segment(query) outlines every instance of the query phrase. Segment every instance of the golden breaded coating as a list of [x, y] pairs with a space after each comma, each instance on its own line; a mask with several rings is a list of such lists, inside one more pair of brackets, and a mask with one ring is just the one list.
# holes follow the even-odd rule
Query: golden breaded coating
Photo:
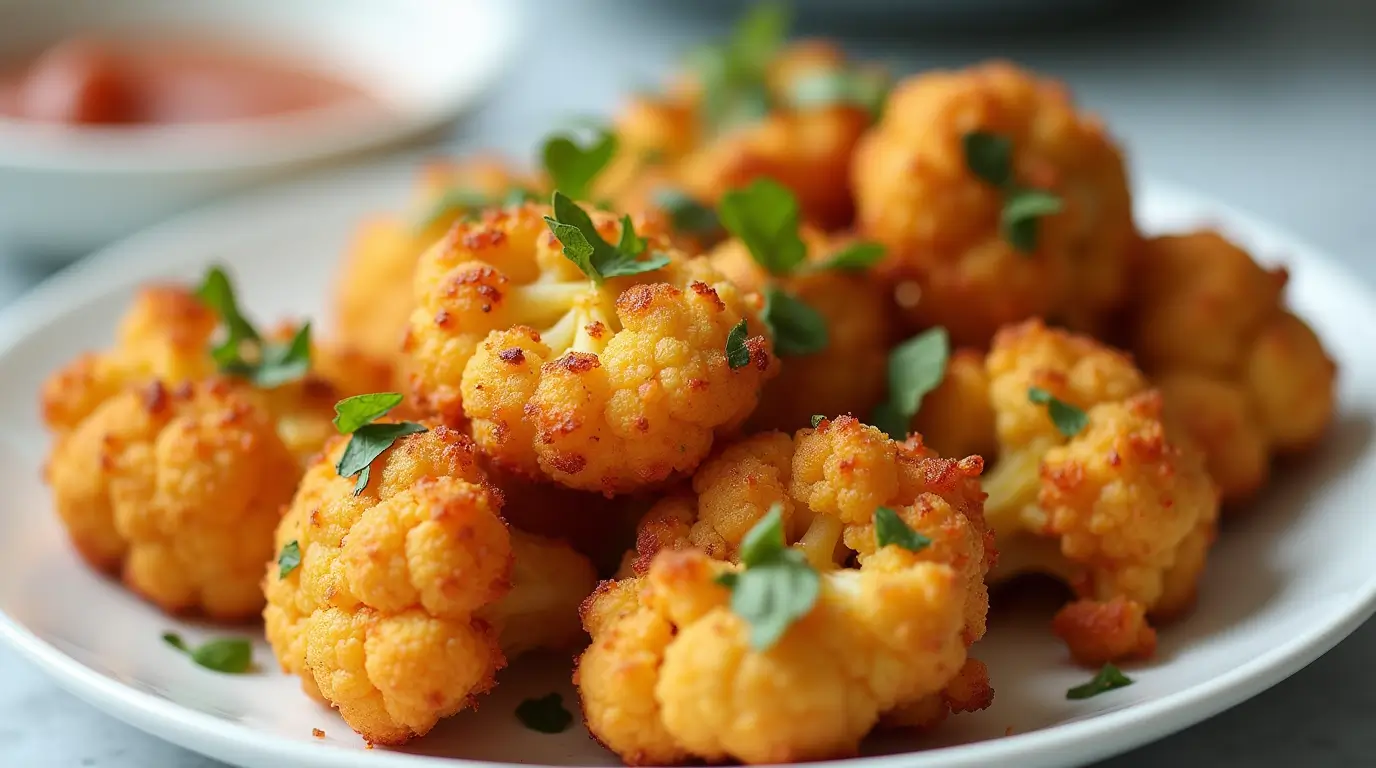
[[673, 764], [698, 760], [779, 763], [852, 755], [883, 713], [916, 701], [940, 700], [943, 688], [958, 678], [967, 658], [961, 635], [965, 594], [959, 575], [948, 563], [927, 561], [894, 545], [869, 555], [859, 569], [830, 570], [821, 576], [820, 595], [814, 607], [768, 650], [758, 651], [749, 642], [750, 626], [729, 608], [730, 594], [715, 578], [735, 568], [693, 549], [656, 555], [645, 576], [606, 583], [583, 605], [585, 626], [593, 638], [575, 673], [589, 731], [630, 765]]
[[502, 160], [480, 156], [461, 161], [435, 161], [423, 168], [407, 216], [380, 214], [367, 217], [359, 225], [335, 282], [334, 311], [336, 335], [346, 344], [382, 361], [397, 361], [408, 318], [415, 305], [412, 288], [415, 266], [423, 251], [439, 239], [466, 211], [458, 206], [432, 217], [427, 215], [447, 191], [462, 190], [486, 196], [499, 204], [511, 190], [527, 183]]
[[280, 509], [290, 498], [301, 470], [275, 432], [272, 416], [238, 383], [212, 379], [170, 387], [156, 380], [144, 386], [124, 389], [98, 405], [56, 443], [46, 467], [46, 478], [52, 489], [56, 510], [78, 552], [95, 568], [120, 573], [126, 585], [170, 613], [192, 612], [219, 620], [243, 620], [259, 612], [263, 600], [258, 584], [263, 562], [271, 556], [271, 532], [278, 522]]
[[[209, 350], [219, 322], [214, 311], [200, 301], [192, 291], [180, 285], [152, 285], [140, 290], [117, 328], [115, 344], [109, 350], [84, 354], [45, 380], [40, 403], [45, 423], [59, 439], [79, 426], [99, 405], [123, 391], [157, 381], [170, 387], [189, 382], [201, 382], [218, 374]], [[253, 398], [270, 412], [287, 447], [303, 462], [313, 456], [333, 433], [333, 404], [345, 396], [388, 389], [393, 375], [389, 367], [357, 351], [338, 346], [312, 342], [312, 371], [301, 379], [267, 390], [244, 387], [239, 396]], [[286, 324], [265, 335], [275, 341], [287, 341], [296, 333], [296, 325]]]
[[1131, 320], [1132, 349], [1162, 389], [1171, 415], [1205, 451], [1209, 468], [1227, 502], [1251, 497], [1267, 480], [1271, 456], [1306, 451], [1319, 441], [1334, 414], [1336, 366], [1310, 327], [1284, 308], [1283, 291], [1288, 277], [1283, 269], [1264, 269], [1247, 253], [1215, 232], [1202, 232], [1153, 238], [1145, 243], [1138, 266], [1136, 300]]
[[[664, 268], [594, 284], [568, 259], [543, 219], [548, 207], [528, 205], [488, 214], [480, 222], [462, 222], [422, 258], [415, 286], [419, 305], [412, 317], [406, 347], [416, 399], [452, 426], [471, 419], [475, 440], [497, 467], [530, 477], [547, 477], [568, 487], [613, 495], [653, 486], [690, 471], [707, 455], [716, 436], [737, 429], [754, 408], [763, 385], [778, 369], [759, 313], [763, 300], [736, 289], [703, 260], [681, 258], [651, 229], [638, 233], [672, 260]], [[728, 334], [741, 319], [747, 320], [749, 363], [731, 369], [726, 354]], [[621, 226], [613, 216], [596, 210], [591, 216], [602, 237], [617, 242]]]
[[203, 380], [214, 374], [214, 365], [206, 349], [218, 323], [215, 314], [183, 286], [154, 284], [140, 290], [117, 326], [114, 346], [108, 351], [86, 353], [51, 375], [44, 383], [41, 395], [41, 410], [45, 424], [58, 436], [72, 431], [103, 403], [129, 386], [156, 380], [171, 383]]
[[270, 563], [261, 584], [269, 602], [263, 614], [268, 638], [283, 669], [301, 677], [304, 690], [336, 707], [345, 721], [371, 743], [398, 744], [428, 732], [437, 721], [471, 705], [494, 684], [494, 675], [514, 655], [533, 648], [569, 645], [580, 636], [575, 606], [594, 587], [592, 565], [565, 545], [509, 529], [500, 514], [501, 494], [484, 483], [475, 462], [472, 441], [455, 431], [439, 427], [400, 439], [371, 464], [372, 482], [356, 497], [353, 478], [339, 478], [335, 466], [348, 441], [341, 437], [309, 468], [276, 533], [277, 552], [295, 541], [300, 553], [300, 565], [283, 576], [277, 563]]
[[715, 204], [725, 192], [766, 176], [779, 182], [796, 194], [805, 220], [827, 231], [848, 226], [854, 215], [849, 179], [851, 155], [873, 118], [865, 107], [848, 103], [818, 104], [792, 103], [790, 92], [804, 79], [839, 74], [852, 67], [838, 48], [824, 41], [805, 41], [786, 46], [767, 67], [764, 86], [770, 100], [765, 115], [715, 133], [706, 124], [701, 83], [686, 77], [663, 95], [636, 95], [615, 121], [621, 152], [599, 182], [599, 190], [630, 210], [642, 210], [656, 187], [673, 187], [709, 204]]
[[[1078, 330], [1093, 330], [1125, 300], [1128, 261], [1137, 241], [1123, 159], [1098, 119], [1078, 112], [1066, 88], [1000, 61], [961, 70], [930, 72], [910, 77], [894, 89], [881, 122], [860, 141], [851, 170], [860, 233], [886, 244], [889, 253], [879, 269], [895, 285], [895, 297], [912, 329], [944, 325], [955, 344], [985, 347], [1000, 326], [1032, 317], [1053, 317]], [[963, 139], [970, 132], [991, 132], [1012, 141], [1012, 179], [1021, 186], [1052, 192], [1062, 200], [1062, 211], [1039, 218], [1034, 251], [1026, 254], [1010, 243], [1000, 228], [1004, 193], [972, 172], [966, 162]]]
[[[998, 460], [985, 482], [987, 519], [997, 534], [1002, 566], [992, 575], [998, 581], [1030, 570], [1058, 577], [1084, 599], [1106, 604], [1122, 599], [1135, 604], [1121, 609], [1162, 618], [1178, 615], [1190, 606], [1214, 536], [1218, 510], [1218, 491], [1203, 467], [1203, 455], [1186, 438], [1171, 431], [1163, 417], [1161, 393], [1151, 389], [1128, 357], [1089, 339], [1029, 321], [1000, 331], [986, 360], [990, 403], [995, 413]], [[1060, 625], [1078, 658], [1101, 658], [1109, 648], [1140, 655], [1150, 650], [1145, 642], [1123, 642], [1117, 622], [1087, 618], [1097, 610], [1087, 604], [1076, 607]], [[1030, 397], [1036, 387], [1084, 415], [1084, 425], [1068, 436], [1050, 415], [1050, 406]], [[1094, 639], [1087, 634], [1101, 630], [1115, 634]], [[1145, 637], [1145, 624], [1133, 637]]]
[[926, 394], [909, 430], [923, 435], [924, 442], [942, 456], [966, 456], [975, 455], [991, 458], [997, 455], [997, 437], [994, 411], [989, 398], [989, 375], [985, 368], [984, 353], [968, 348], [954, 351], [949, 357], [944, 377], [937, 388]]
[[[892, 324], [886, 289], [865, 272], [805, 268], [786, 278], [774, 279], [751, 256], [740, 239], [727, 240], [712, 251], [708, 258], [732, 283], [747, 291], [761, 291], [772, 282], [815, 310], [826, 320], [828, 336], [827, 348], [814, 354], [787, 358], [779, 376], [767, 384], [758, 406], [747, 425], [752, 430], [774, 429], [792, 430], [808, 423], [812, 414], [869, 414], [883, 399], [887, 389], [887, 366]], [[802, 232], [810, 263], [822, 263], [853, 241], [849, 238], [829, 236], [807, 227]]]
[[1154, 654], [1157, 641], [1156, 631], [1149, 626], [1145, 610], [1141, 604], [1119, 596], [1107, 601], [1081, 600], [1068, 604], [1057, 613], [1053, 621], [1053, 632], [1066, 643], [1075, 662], [1088, 667], [1097, 667], [1116, 661], [1150, 658]]
[[[848, 755], [886, 712], [911, 725], [933, 725], [951, 712], [986, 708], [993, 697], [983, 665], [967, 663], [966, 648], [984, 634], [988, 599], [983, 577], [995, 559], [992, 535], [983, 522], [979, 459], [940, 460], [916, 439], [901, 444], [845, 415], [795, 434], [763, 433], [727, 446], [697, 470], [690, 492], [667, 496], [645, 517], [618, 581], [604, 583], [584, 605], [584, 626], [594, 638], [576, 672], [588, 725], [594, 736], [631, 764], [735, 760], [751, 763], [795, 761]], [[728, 608], [729, 594], [712, 579], [735, 563], [743, 537], [776, 505], [781, 508], [786, 536], [822, 574], [822, 595], [812, 612], [788, 629], [780, 644], [760, 653], [747, 643], [748, 625]], [[915, 552], [896, 546], [877, 547], [873, 518], [880, 505], [892, 509], [909, 529], [927, 537], [931, 544]]]

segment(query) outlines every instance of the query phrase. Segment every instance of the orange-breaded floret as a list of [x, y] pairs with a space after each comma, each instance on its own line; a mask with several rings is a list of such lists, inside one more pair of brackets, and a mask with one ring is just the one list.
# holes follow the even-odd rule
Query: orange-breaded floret
[[1273, 455], [1303, 452], [1318, 442], [1332, 419], [1335, 407], [1336, 366], [1310, 327], [1286, 309], [1282, 295], [1288, 277], [1283, 269], [1264, 269], [1248, 253], [1215, 232], [1202, 232], [1153, 238], [1145, 242], [1138, 263], [1136, 299], [1130, 327], [1134, 353], [1161, 388], [1171, 415], [1205, 451], [1209, 468], [1226, 501], [1241, 501], [1255, 494], [1267, 480]]
[[1144, 607], [1139, 603], [1120, 596], [1107, 601], [1079, 600], [1066, 605], [1054, 617], [1052, 626], [1054, 633], [1065, 642], [1074, 660], [1082, 665], [1093, 667], [1116, 661], [1150, 658], [1155, 652], [1157, 640], [1156, 631], [1149, 626]]
[[[653, 486], [693, 470], [707, 454], [717, 436], [734, 430], [752, 413], [763, 385], [779, 368], [759, 314], [763, 300], [736, 288], [701, 259], [685, 259], [651, 228], [637, 233], [649, 241], [647, 251], [669, 256], [664, 268], [594, 283], [569, 259], [543, 219], [548, 207], [529, 205], [489, 214], [479, 222], [462, 222], [422, 258], [415, 283], [418, 305], [412, 317], [406, 346], [413, 390], [419, 402], [452, 426], [470, 420], [478, 447], [504, 470], [613, 495]], [[741, 320], [746, 320], [748, 361], [733, 368], [727, 358], [727, 337]], [[618, 242], [621, 224], [611, 215], [594, 210], [591, 217], [604, 240]]]
[[[997, 533], [1001, 564], [992, 576], [997, 582], [1025, 572], [1041, 572], [1062, 580], [1083, 599], [1107, 605], [1124, 600], [1134, 605], [1122, 609], [1159, 618], [1175, 617], [1190, 607], [1214, 537], [1218, 511], [1218, 492], [1204, 468], [1202, 454], [1186, 436], [1173, 430], [1163, 414], [1162, 398], [1125, 355], [1088, 338], [1045, 327], [1039, 320], [1000, 330], [987, 357], [988, 401], [995, 415], [996, 460], [985, 480], [987, 521]], [[1089, 603], [1071, 612], [1076, 658], [1095, 656], [1084, 647], [1147, 650], [1145, 643], [1126, 643], [1119, 637], [1087, 642]], [[1083, 414], [1080, 425], [1056, 422], [1045, 399], [1031, 396], [1034, 388], [1055, 399], [1057, 406]]]
[[[768, 64], [763, 76], [761, 113], [718, 123], [706, 107], [703, 84], [694, 76], [686, 77], [663, 95], [637, 95], [615, 120], [621, 154], [599, 183], [601, 191], [629, 210], [641, 210], [654, 204], [654, 191], [672, 188], [713, 206], [725, 192], [765, 177], [779, 181], [798, 197], [805, 220], [828, 231], [847, 226], [854, 216], [849, 177], [853, 149], [874, 118], [868, 105], [833, 99], [808, 99], [797, 94], [829, 79], [847, 76], [856, 68], [837, 47], [824, 41], [802, 41], [783, 48]], [[882, 72], [865, 75], [882, 81]]]
[[[740, 239], [730, 239], [713, 250], [707, 257], [732, 283], [747, 291], [763, 291], [768, 285], [778, 286], [817, 312], [826, 321], [827, 343], [823, 350], [809, 355], [794, 355], [785, 360], [780, 375], [766, 386], [759, 405], [747, 424], [749, 428], [793, 430], [807, 423], [813, 414], [869, 414], [885, 396], [888, 353], [893, 333], [886, 289], [864, 270], [800, 269], [793, 275], [776, 279], [754, 260]], [[830, 237], [809, 227], [800, 233], [807, 247], [808, 264], [819, 265], [853, 242], [852, 237]]]
[[290, 500], [300, 469], [276, 433], [271, 415], [240, 384], [222, 380], [208, 380], [168, 387], [157, 381], [110, 396], [57, 442], [45, 468], [57, 512], [77, 550], [93, 567], [119, 573], [127, 586], [170, 613], [198, 613], [217, 620], [243, 620], [259, 612], [263, 601], [258, 585], [262, 565], [271, 555], [271, 534], [283, 505]]
[[[956, 344], [985, 347], [1000, 326], [1032, 317], [1053, 317], [1079, 330], [1094, 331], [1126, 298], [1128, 262], [1138, 238], [1132, 221], [1130, 196], [1121, 153], [1098, 120], [1078, 111], [1065, 87], [999, 61], [960, 70], [922, 73], [899, 83], [890, 96], [882, 121], [860, 141], [850, 169], [857, 209], [857, 230], [889, 247], [880, 271], [891, 281], [901, 312], [913, 329], [944, 325]], [[1011, 142], [1011, 182], [1020, 187], [1047, 191], [1061, 199], [1061, 211], [1041, 216], [1035, 224], [1034, 249], [1025, 253], [1011, 241], [1000, 221], [1006, 192], [975, 174], [966, 162], [964, 137], [975, 132], [993, 134]]]
[[[460, 161], [435, 161], [423, 168], [406, 215], [377, 214], [364, 219], [359, 225], [336, 280], [334, 312], [336, 333], [344, 343], [378, 359], [397, 361], [408, 318], [415, 305], [412, 288], [416, 263], [425, 249], [441, 238], [457, 219], [475, 214], [474, 209], [459, 202], [487, 201], [489, 205], [500, 206], [513, 189], [523, 188], [528, 182], [513, 171], [507, 163], [496, 158], [479, 156]], [[448, 193], [456, 204], [447, 207], [440, 204]]]
[[335, 466], [348, 441], [341, 437], [309, 468], [275, 535], [278, 553], [294, 542], [300, 553], [300, 565], [284, 574], [276, 561], [259, 573], [268, 602], [264, 614], [267, 636], [283, 669], [301, 677], [304, 690], [338, 709], [345, 721], [371, 743], [398, 744], [427, 732], [440, 720], [476, 703], [476, 698], [494, 685], [494, 675], [513, 656], [533, 648], [569, 645], [578, 639], [576, 604], [593, 589], [594, 574], [587, 560], [562, 544], [509, 529], [500, 514], [502, 495], [484, 482], [476, 465], [472, 441], [451, 429], [440, 427], [401, 439], [372, 462], [370, 483], [356, 496], [353, 478], [339, 478]]
[[[984, 708], [992, 699], [986, 669], [966, 657], [966, 649], [983, 635], [988, 602], [983, 578], [994, 559], [992, 533], [983, 525], [979, 459], [939, 460], [916, 439], [900, 444], [851, 417], [839, 417], [795, 434], [763, 433], [725, 447], [696, 472], [691, 490], [664, 498], [641, 523], [636, 551], [628, 554], [619, 580], [605, 583], [584, 605], [584, 626], [594, 638], [576, 672], [588, 725], [594, 736], [631, 764], [734, 760], [750, 763], [820, 759], [850, 754], [884, 714], [901, 712], [909, 725], [932, 725], [951, 712]], [[818, 605], [764, 652], [748, 643], [749, 625], [729, 608], [730, 593], [717, 584], [717, 575], [734, 569], [745, 534], [777, 505], [787, 539], [822, 575]], [[878, 507], [887, 507], [930, 544], [916, 552], [894, 545], [878, 547], [873, 522]]]

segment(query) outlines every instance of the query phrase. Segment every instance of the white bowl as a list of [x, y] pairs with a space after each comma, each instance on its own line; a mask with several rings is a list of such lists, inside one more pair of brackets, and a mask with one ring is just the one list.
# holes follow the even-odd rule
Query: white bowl
[[31, 54], [44, 45], [73, 33], [146, 33], [153, 30], [287, 54], [324, 72], [340, 75], [367, 88], [386, 109], [366, 111], [344, 106], [257, 119], [248, 124], [151, 126], [129, 129], [65, 129], [0, 118], [0, 244], [29, 258], [67, 259], [216, 195], [331, 159], [399, 142], [436, 129], [454, 117], [494, 81], [511, 46], [513, 29], [506, 4], [491, 0], [223, 0], [215, 3], [178, 0], [0, 0], [0, 60]]

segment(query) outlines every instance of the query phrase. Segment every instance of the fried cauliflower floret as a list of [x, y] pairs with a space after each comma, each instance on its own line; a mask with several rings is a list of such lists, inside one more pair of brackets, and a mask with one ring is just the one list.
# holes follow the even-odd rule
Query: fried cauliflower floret
[[138, 388], [127, 388], [107, 399], [56, 444], [45, 469], [57, 512], [78, 552], [95, 568], [118, 573], [128, 587], [170, 613], [198, 613], [216, 620], [243, 620], [261, 610], [263, 597], [257, 586], [263, 564], [270, 556], [271, 534], [300, 474], [297, 465], [275, 431], [272, 418], [240, 384], [212, 379], [170, 387], [156, 381]]
[[510, 191], [526, 184], [504, 161], [489, 157], [476, 157], [461, 161], [432, 162], [423, 168], [406, 215], [376, 214], [361, 221], [357, 229], [335, 282], [334, 311], [336, 335], [347, 344], [375, 358], [396, 362], [408, 319], [414, 306], [412, 286], [416, 263], [425, 249], [441, 238], [451, 225], [467, 211], [458, 205], [447, 211], [435, 210], [439, 199], [451, 190], [461, 190], [491, 199], [499, 205]]
[[304, 690], [337, 708], [345, 721], [371, 743], [398, 744], [428, 732], [437, 721], [469, 706], [494, 685], [494, 675], [514, 655], [534, 648], [570, 645], [580, 636], [575, 606], [592, 590], [595, 577], [588, 561], [564, 545], [509, 529], [500, 514], [502, 496], [481, 479], [470, 439], [442, 426], [402, 439], [372, 462], [370, 484], [355, 497], [352, 478], [340, 478], [334, 468], [348, 441], [341, 437], [308, 470], [276, 533], [277, 552], [295, 541], [300, 553], [300, 565], [283, 576], [276, 561], [269, 564], [261, 585], [269, 603], [263, 613], [268, 638], [283, 669], [301, 677]]
[[[882, 716], [895, 725], [932, 726], [953, 711], [971, 711], [989, 706], [992, 694], [983, 665], [966, 658], [966, 648], [984, 634], [988, 600], [984, 577], [995, 558], [992, 535], [983, 522], [979, 459], [939, 459], [916, 438], [901, 444], [845, 415], [795, 433], [763, 432], [723, 448], [695, 473], [691, 488], [661, 500], [639, 525], [636, 551], [628, 553], [618, 581], [604, 583], [583, 607], [584, 625], [594, 638], [576, 673], [590, 731], [631, 764], [707, 761], [784, 762], [850, 754]], [[781, 509], [786, 537], [823, 576], [822, 598], [812, 613], [792, 627], [777, 646], [760, 653], [747, 644], [748, 625], [728, 609], [729, 594], [711, 579], [737, 561], [743, 537], [776, 505]], [[894, 510], [908, 527], [932, 542], [922, 551], [877, 546], [873, 518], [880, 505]], [[868, 601], [890, 591], [885, 610]], [[912, 625], [890, 626], [880, 613]]]
[[[812, 414], [869, 413], [886, 396], [886, 377], [891, 321], [885, 288], [866, 273], [824, 269], [812, 271], [806, 270], [776, 281], [751, 257], [740, 239], [725, 241], [708, 255], [713, 265], [742, 290], [761, 291], [772, 282], [818, 312], [826, 320], [828, 336], [827, 348], [814, 354], [787, 358], [779, 376], [766, 385], [760, 404], [748, 422], [748, 428], [792, 430], [808, 422]], [[849, 238], [828, 236], [810, 228], [802, 230], [811, 263], [822, 263], [851, 242]]]
[[[986, 360], [990, 402], [995, 413], [998, 460], [985, 481], [987, 521], [997, 533], [1001, 560], [994, 581], [1032, 570], [1060, 578], [1083, 599], [1114, 607], [1112, 615], [1138, 618], [1118, 620], [1093, 612], [1109, 610], [1075, 603], [1056, 624], [1078, 659], [1101, 659], [1110, 651], [1136, 656], [1150, 653], [1147, 630], [1137, 614], [1168, 618], [1189, 608], [1214, 535], [1219, 496], [1193, 444], [1169, 430], [1163, 416], [1162, 399], [1126, 356], [1089, 339], [1029, 322], [1000, 331]], [[1028, 392], [1037, 387], [1085, 414], [1085, 426], [1071, 436], [1062, 433], [1049, 414], [1048, 404], [1033, 402]], [[1138, 627], [1131, 632], [1119, 628], [1121, 623]], [[1124, 643], [1123, 635], [1139, 639]]]
[[[961, 70], [923, 73], [901, 82], [892, 93], [881, 122], [863, 138], [855, 152], [851, 172], [860, 232], [887, 245], [888, 253], [879, 270], [894, 284], [894, 296], [913, 329], [944, 325], [956, 344], [985, 347], [1000, 326], [1032, 317], [1054, 317], [1079, 330], [1093, 331], [1126, 297], [1127, 262], [1137, 240], [1122, 156], [1098, 119], [1077, 111], [1065, 86], [999, 61]], [[1061, 199], [1063, 210], [1038, 220], [1034, 251], [1026, 254], [1011, 244], [1000, 229], [1003, 192], [974, 174], [966, 163], [962, 137], [976, 131], [996, 134], [1012, 141], [1012, 178], [1020, 186], [1050, 191]]]
[[[45, 422], [59, 440], [82, 424], [102, 403], [124, 391], [156, 381], [169, 386], [208, 380], [218, 374], [209, 350], [219, 322], [215, 312], [182, 285], [152, 285], [140, 291], [117, 328], [115, 345], [106, 351], [86, 353], [52, 375], [42, 386], [41, 409]], [[271, 415], [286, 446], [303, 462], [313, 456], [333, 433], [333, 403], [349, 395], [388, 389], [392, 378], [390, 368], [368, 356], [342, 346], [312, 342], [312, 370], [304, 377], [271, 389], [241, 388], [240, 396], [257, 400]], [[271, 341], [289, 342], [298, 327], [288, 323], [266, 334]]]
[[1227, 501], [1247, 499], [1266, 482], [1272, 455], [1303, 452], [1318, 441], [1334, 417], [1336, 366], [1310, 327], [1284, 307], [1283, 292], [1288, 277], [1284, 269], [1264, 269], [1242, 249], [1213, 232], [1202, 231], [1147, 240], [1139, 260], [1136, 299], [1131, 328], [1134, 352], [1165, 394], [1168, 409], [1206, 453], [1209, 468]]
[[727, 126], [708, 125], [702, 84], [692, 77], [682, 78], [663, 95], [637, 95], [616, 119], [615, 126], [621, 148], [618, 156], [599, 183], [601, 190], [631, 211], [653, 202], [652, 191], [662, 187], [674, 188], [714, 205], [726, 191], [746, 185], [758, 178], [769, 177], [789, 188], [797, 196], [805, 220], [826, 230], [848, 226], [854, 215], [848, 177], [852, 152], [873, 118], [868, 108], [853, 103], [796, 103], [792, 94], [804, 79], [838, 76], [853, 66], [835, 46], [822, 41], [804, 41], [786, 47], [769, 63], [762, 86], [767, 92], [766, 112], [756, 119]]
[[989, 398], [989, 375], [985, 368], [984, 353], [968, 348], [954, 351], [949, 357], [944, 377], [938, 387], [924, 397], [919, 410], [912, 422], [910, 431], [923, 435], [924, 443], [941, 455], [994, 457], [997, 453], [996, 417]]
[[852, 755], [883, 713], [907, 703], [936, 697], [964, 666], [967, 650], [961, 638], [965, 592], [958, 573], [947, 564], [922, 560], [893, 545], [871, 555], [859, 569], [832, 570], [821, 576], [820, 596], [810, 612], [790, 627], [778, 643], [762, 652], [749, 643], [750, 626], [729, 608], [730, 594], [715, 578], [735, 568], [695, 550], [663, 552], [653, 560], [645, 577], [605, 583], [583, 606], [585, 626], [593, 638], [575, 674], [590, 732], [629, 764], [674, 764], [692, 760], [779, 763]]
[[[613, 495], [651, 486], [692, 470], [706, 456], [716, 436], [738, 428], [754, 408], [763, 385], [778, 369], [760, 317], [761, 297], [738, 290], [702, 260], [674, 255], [663, 269], [593, 283], [565, 255], [541, 216], [549, 209], [532, 205], [489, 214], [481, 222], [461, 223], [422, 259], [415, 284], [419, 305], [411, 319], [407, 343], [413, 393], [450, 425], [469, 419], [476, 442], [499, 468], [532, 477], [547, 477], [568, 487]], [[728, 334], [741, 319], [747, 320], [749, 363], [731, 369], [726, 354]], [[603, 238], [617, 242], [621, 225], [611, 215], [597, 212], [592, 216]], [[664, 241], [646, 229], [652, 251]]]

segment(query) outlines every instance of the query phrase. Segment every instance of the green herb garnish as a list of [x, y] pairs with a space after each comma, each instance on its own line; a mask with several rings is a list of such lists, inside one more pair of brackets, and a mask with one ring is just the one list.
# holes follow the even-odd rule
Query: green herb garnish
[[776, 277], [788, 276], [805, 263], [807, 250], [799, 234], [800, 210], [797, 200], [789, 189], [768, 178], [759, 178], [746, 187], [727, 191], [721, 198], [718, 208], [719, 217], [726, 229], [741, 240], [757, 263]]
[[731, 36], [721, 42], [698, 49], [691, 58], [690, 64], [697, 74], [703, 89], [703, 127], [709, 136], [738, 125], [757, 121], [767, 114], [772, 103], [766, 80], [767, 65], [785, 43], [790, 20], [787, 5], [781, 2], [761, 2], [753, 5], [737, 24]]
[[750, 350], [746, 344], [748, 330], [747, 321], [743, 317], [728, 333], [725, 349], [728, 366], [733, 370], [741, 368], [749, 364], [751, 356]]
[[747, 534], [742, 542], [739, 553], [744, 570], [720, 574], [716, 581], [731, 590], [731, 610], [751, 625], [750, 645], [757, 651], [764, 651], [773, 646], [793, 623], [810, 612], [820, 594], [820, 578], [801, 551], [786, 546], [783, 529], [782, 506], [776, 503]]
[[963, 135], [962, 142], [966, 165], [977, 177], [1000, 190], [1003, 198], [1003, 207], [1000, 214], [1000, 225], [1005, 239], [1022, 253], [1033, 253], [1036, 249], [1038, 223], [1042, 217], [1057, 213], [1063, 209], [1063, 201], [1059, 196], [1049, 191], [1022, 187], [1013, 179], [1012, 142], [1005, 136], [987, 132], [975, 131]]
[[702, 236], [715, 236], [721, 232], [722, 225], [715, 211], [699, 202], [680, 190], [668, 187], [657, 189], [653, 196], [654, 204], [668, 214], [675, 230], [688, 234]]
[[881, 115], [892, 84], [889, 78], [883, 72], [847, 67], [841, 69], [820, 71], [803, 76], [789, 83], [787, 92], [784, 97], [790, 107], [797, 109], [814, 109], [835, 106], [853, 106], [866, 111], [876, 121]]
[[303, 324], [287, 343], [267, 342], [239, 309], [232, 284], [224, 270], [218, 266], [211, 266], [196, 292], [198, 298], [218, 315], [223, 329], [221, 341], [211, 346], [210, 354], [217, 367], [224, 373], [248, 380], [258, 387], [271, 388], [303, 378], [309, 373], [311, 362], [311, 333], [309, 323]]
[[918, 552], [932, 545], [931, 539], [911, 529], [895, 510], [882, 506], [877, 508], [874, 514], [874, 523], [877, 545], [881, 548], [892, 544], [913, 552]]
[[826, 416], [819, 414], [815, 414], [811, 416], [810, 421], [811, 427], [814, 429], [818, 428], [822, 422], [826, 420]]
[[1094, 677], [1088, 683], [1068, 689], [1065, 697], [1070, 700], [1076, 700], [1087, 699], [1112, 690], [1132, 685], [1134, 681], [1126, 676], [1114, 665], [1107, 662]]
[[414, 422], [372, 423], [398, 405], [403, 399], [399, 393], [374, 393], [350, 397], [336, 403], [334, 424], [341, 434], [352, 434], [350, 439], [336, 466], [337, 475], [346, 478], [358, 476], [352, 495], [358, 496], [369, 484], [371, 463], [401, 437], [426, 432], [427, 428]]
[[573, 721], [573, 715], [563, 706], [561, 694], [551, 693], [543, 697], [523, 700], [517, 707], [515, 713], [521, 723], [531, 730], [547, 734], [558, 734], [568, 729]]
[[298, 568], [301, 562], [301, 555], [298, 540], [293, 540], [285, 544], [279, 554], [277, 561], [279, 568], [279, 580], [284, 579], [293, 571]]
[[891, 351], [888, 363], [888, 399], [874, 412], [871, 422], [895, 440], [905, 439], [912, 419], [920, 408], [923, 398], [940, 384], [945, 374], [950, 351], [949, 336], [943, 327], [935, 327], [923, 332], [900, 344]]
[[822, 264], [822, 268], [831, 270], [863, 272], [882, 260], [885, 253], [885, 248], [882, 244], [871, 242], [858, 242], [849, 245], [834, 254]]
[[814, 354], [825, 349], [828, 344], [828, 331], [826, 319], [814, 309], [788, 292], [771, 284], [762, 291], [766, 303], [762, 313], [762, 319], [770, 329], [776, 353], [781, 356], [800, 356]]
[[209, 641], [195, 648], [190, 648], [177, 633], [167, 632], [161, 636], [164, 642], [189, 656], [197, 664], [208, 669], [227, 674], [241, 674], [247, 672], [252, 665], [252, 645], [249, 640], [242, 638], [222, 638]]
[[629, 215], [623, 217], [620, 240], [615, 246], [604, 240], [598, 232], [589, 215], [568, 196], [556, 190], [552, 198], [553, 217], [543, 217], [551, 231], [562, 244], [565, 257], [576, 264], [594, 283], [601, 285], [606, 278], [639, 274], [656, 270], [668, 265], [671, 261], [666, 255], [655, 253], [644, 259], [639, 258], [645, 249], [645, 242], [636, 235]]
[[1039, 387], [1033, 387], [1028, 389], [1028, 398], [1031, 403], [1047, 405], [1048, 414], [1056, 428], [1067, 438], [1072, 438], [1079, 434], [1088, 424], [1088, 417], [1086, 412], [1055, 397], [1048, 391]]
[[553, 136], [546, 140], [541, 151], [544, 167], [554, 187], [577, 200], [585, 200], [590, 193], [592, 181], [606, 168], [617, 151], [618, 141], [614, 133], [599, 127], [593, 140], [585, 146], [575, 142], [573, 138], [563, 135]]

